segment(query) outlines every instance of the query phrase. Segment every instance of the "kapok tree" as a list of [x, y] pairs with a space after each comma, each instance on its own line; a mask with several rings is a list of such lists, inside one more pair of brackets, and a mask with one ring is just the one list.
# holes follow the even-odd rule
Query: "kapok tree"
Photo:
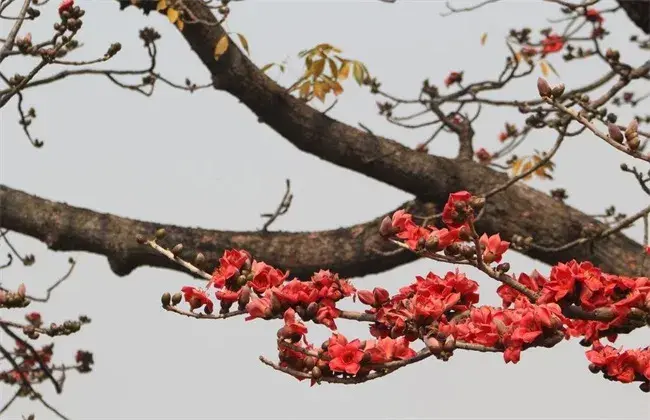
[[[645, 124], [650, 123], [648, 114], [620, 122], [612, 106], [635, 106], [647, 98], [650, 64], [602, 45], [608, 35], [607, 16], [622, 10], [648, 35], [648, 2], [622, 2], [610, 9], [600, 8], [597, 0], [580, 4], [556, 0], [563, 16], [548, 29], [513, 28], [507, 38], [503, 71], [491, 80], [471, 81], [462, 69], [451, 70], [442, 85], [426, 80], [413, 99], [389, 94], [363, 63], [345, 55], [334, 45], [321, 44], [298, 53], [306, 71], [292, 86], [279, 86], [265, 72], [286, 64], [273, 63], [257, 66], [248, 55], [248, 42], [242, 34], [226, 32], [222, 25], [232, 11], [227, 1], [217, 2], [187, 0], [119, 1], [121, 8], [154, 16], [164, 15], [201, 59], [212, 77], [208, 84], [178, 83], [166, 78], [156, 67], [158, 31], [145, 27], [139, 34], [152, 65], [142, 70], [93, 68], [93, 64], [110, 60], [121, 48], [113, 43], [103, 57], [79, 61], [65, 59], [79, 49], [84, 11], [68, 0], [60, 4], [52, 39], [40, 42], [19, 31], [25, 19], [39, 16], [26, 0], [4, 44], [0, 60], [10, 57], [35, 58], [39, 62], [28, 75], [2, 76], [7, 86], [0, 94], [0, 106], [16, 101], [24, 130], [34, 146], [43, 146], [28, 131], [36, 112], [23, 110], [24, 96], [31, 88], [79, 75], [102, 75], [119, 87], [150, 96], [159, 83], [190, 92], [211, 87], [235, 96], [270, 127], [300, 149], [413, 194], [417, 198], [364, 224], [325, 232], [269, 232], [270, 224], [289, 210], [292, 196], [289, 186], [276, 211], [263, 215], [268, 221], [257, 232], [225, 232], [169, 226], [106, 215], [43, 199], [2, 185], [2, 228], [42, 239], [52, 250], [82, 250], [106, 255], [115, 274], [126, 275], [142, 264], [177, 269], [207, 282], [201, 287], [187, 286], [162, 296], [163, 309], [189, 317], [217, 319], [244, 316], [249, 320], [284, 319], [284, 326], [277, 332], [278, 358], [259, 357], [264, 364], [298, 379], [315, 383], [359, 383], [385, 376], [400, 368], [433, 356], [447, 362], [458, 350], [501, 353], [506, 363], [517, 363], [525, 350], [534, 347], [553, 347], [564, 339], [576, 339], [586, 347], [589, 370], [617, 382], [638, 382], [642, 391], [650, 391], [650, 348], [620, 350], [605, 343], [650, 323], [648, 205], [631, 215], [618, 214], [612, 207], [596, 218], [566, 205], [567, 191], [556, 187], [546, 194], [520, 184], [533, 176], [552, 180], [553, 158], [567, 138], [583, 135], [608, 143], [614, 154], [631, 156], [638, 165], [621, 165], [642, 198], [650, 194]], [[379, 111], [389, 123], [410, 129], [427, 127], [432, 133], [414, 149], [380, 136], [369, 128], [349, 126], [326, 116], [350, 77], [380, 98]], [[385, 270], [424, 257], [451, 265], [447, 273], [424, 273], [392, 297], [385, 289], [359, 290], [346, 279]], [[587, 59], [603, 61], [609, 69], [601, 78], [570, 88], [531, 76], [537, 67], [545, 74], [555, 71], [552, 62], [561, 59], [583, 66]], [[483, 108], [508, 106], [519, 113], [519, 123], [504, 123], [500, 149], [490, 151], [475, 144], [474, 128]], [[498, 283], [502, 307], [479, 305], [479, 284], [462, 273], [465, 266], [473, 266]], [[545, 130], [556, 138], [552, 149], [525, 157], [513, 154], [535, 130]], [[458, 138], [458, 155], [452, 159], [428, 154], [428, 144], [443, 133]], [[520, 252], [552, 267], [549, 271], [521, 272], [507, 262], [508, 252]], [[528, 80], [532, 96], [526, 99], [505, 99], [499, 91], [516, 79]], [[343, 320], [368, 323], [369, 337], [345, 337], [336, 330]], [[321, 345], [309, 342], [306, 322], [332, 330], [331, 338]], [[645, 227], [644, 243], [639, 245], [621, 232], [641, 220]], [[337, 303], [346, 298], [360, 301], [366, 307], [358, 311], [341, 310]], [[54, 64], [71, 68], [40, 77], [41, 70]], [[635, 35], [629, 41], [647, 51], [650, 40]], [[473, 10], [492, 1], [467, 9], [448, 8], [450, 14]]]

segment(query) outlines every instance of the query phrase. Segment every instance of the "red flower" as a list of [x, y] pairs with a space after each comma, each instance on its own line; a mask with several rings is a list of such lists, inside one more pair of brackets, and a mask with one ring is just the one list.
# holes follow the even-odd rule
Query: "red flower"
[[588, 21], [596, 23], [601, 24], [604, 22], [604, 18], [602, 16], [597, 10], [593, 9], [587, 8], [585, 12], [585, 16]]
[[551, 34], [546, 37], [542, 42], [542, 52], [545, 54], [553, 53], [562, 50], [565, 41], [563, 37], [558, 35]]
[[185, 301], [189, 303], [192, 310], [199, 308], [205, 305], [208, 311], [212, 312], [214, 305], [212, 301], [208, 296], [206, 291], [202, 289], [196, 288], [191, 286], [187, 286], [180, 289], [184, 295]]
[[463, 76], [463, 72], [450, 72], [448, 76], [445, 78], [444, 83], [446, 87], [448, 87], [455, 83], [459, 83], [462, 82]]
[[508, 133], [504, 131], [499, 133], [499, 140], [502, 142], [506, 141], [510, 136], [509, 133]]
[[490, 264], [493, 262], [497, 263], [501, 261], [503, 252], [504, 254], [508, 248], [510, 243], [506, 241], [502, 241], [499, 234], [496, 234], [489, 237], [484, 233], [480, 239], [480, 244], [486, 247], [483, 253], [483, 259], [486, 264]]
[[74, 5], [74, 0], [63, 0], [60, 4], [58, 10], [59, 14], [61, 14], [65, 11], [71, 10]]
[[285, 324], [283, 328], [285, 334], [290, 335], [296, 334], [301, 337], [308, 333], [307, 327], [301, 322], [296, 320], [296, 313], [292, 308], [288, 308], [284, 313], [283, 317]]
[[316, 316], [316, 321], [326, 326], [332, 330], [338, 329], [334, 320], [336, 318], [340, 315], [340, 310], [336, 308], [334, 302], [330, 300], [323, 300], [320, 304], [317, 311]]
[[231, 250], [226, 250], [219, 261], [220, 265], [214, 272], [209, 284], [219, 288], [223, 287], [228, 279], [240, 274], [240, 272], [246, 265], [250, 264], [251, 258], [250, 254], [246, 251], [233, 249]]
[[269, 318], [272, 314], [271, 304], [270, 297], [270, 290], [263, 297], [251, 300], [246, 306], [246, 312], [250, 315], [244, 319], [247, 321], [257, 318]]
[[332, 358], [329, 362], [329, 368], [334, 372], [342, 372], [354, 375], [358, 373], [360, 369], [360, 364], [364, 355], [360, 348], [360, 341], [356, 339], [348, 343], [346, 338], [342, 335], [338, 335], [334, 342], [328, 346], [328, 355]]
[[473, 197], [468, 191], [462, 191], [451, 194], [443, 209], [442, 220], [448, 226], [452, 228], [459, 228], [465, 224], [467, 220], [467, 217], [471, 217], [473, 215], [472, 210], [469, 206], [469, 200]]
[[253, 261], [252, 266], [253, 280], [249, 283], [252, 289], [259, 294], [261, 294], [272, 287], [280, 286], [288, 276], [288, 272], [284, 273], [280, 270], [274, 268], [263, 262]]
[[372, 292], [368, 290], [362, 290], [357, 292], [358, 297], [361, 302], [367, 305], [375, 307], [379, 307], [388, 302], [390, 298], [390, 295], [388, 291], [382, 288], [374, 288]]
[[645, 249], [645, 253], [648, 255], [650, 255], [650, 246], [646, 246]]

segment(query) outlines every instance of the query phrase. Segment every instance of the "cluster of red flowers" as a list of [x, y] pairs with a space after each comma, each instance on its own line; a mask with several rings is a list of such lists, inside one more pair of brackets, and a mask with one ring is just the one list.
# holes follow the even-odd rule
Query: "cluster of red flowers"
[[[626, 277], [607, 274], [587, 262], [571, 262], [553, 266], [547, 279], [539, 273], [510, 275], [506, 263], [493, 268], [494, 263], [500, 263], [511, 243], [501, 240], [499, 234], [478, 236], [473, 225], [475, 213], [485, 202], [464, 190], [450, 195], [441, 215], [445, 228], [418, 225], [412, 216], [401, 209], [382, 221], [379, 232], [382, 236], [402, 243], [412, 250], [472, 264], [504, 283], [497, 290], [504, 307], [476, 306], [479, 300], [478, 284], [457, 270], [442, 277], [430, 272], [392, 296], [383, 288], [356, 291], [349, 282], [328, 271], [318, 271], [308, 281], [288, 280], [288, 274], [261, 262], [254, 261], [246, 251], [230, 250], [225, 252], [209, 284], [217, 289], [216, 295], [225, 313], [235, 302], [250, 315], [245, 319], [284, 317], [284, 325], [278, 332], [280, 366], [288, 369], [299, 379], [311, 379], [313, 383], [323, 377], [338, 375], [361, 378], [391, 362], [409, 360], [417, 354], [408, 344], [419, 339], [425, 343], [430, 353], [446, 361], [456, 347], [502, 352], [505, 362], [518, 363], [522, 350], [535, 346], [551, 346], [564, 339], [581, 336], [585, 343], [595, 343], [588, 353], [588, 359], [610, 378], [625, 381], [631, 377], [649, 384], [648, 350], [636, 350], [619, 353], [601, 346], [598, 339], [604, 336], [614, 342], [617, 328], [625, 325], [633, 311], [650, 312], [650, 280], [646, 277]], [[371, 321], [370, 332], [375, 339], [366, 341], [350, 340], [337, 332], [318, 349], [307, 342], [307, 327], [295, 318], [297, 313], [303, 321], [313, 320], [336, 331], [334, 320], [342, 313], [336, 306], [337, 301], [353, 295], [370, 308], [362, 315]], [[205, 305], [206, 312], [211, 312], [213, 305], [205, 290], [186, 286], [182, 291], [193, 310]]]
[[[355, 288], [346, 280], [340, 279], [338, 275], [327, 270], [322, 270], [314, 274], [309, 281], [302, 281], [296, 278], [286, 282], [290, 272], [283, 272], [265, 263], [253, 260], [248, 252], [241, 250], [226, 250], [213, 274], [208, 286], [212, 286], [217, 289], [215, 296], [221, 303], [222, 312], [227, 313], [235, 302], [250, 315], [245, 320], [257, 318], [269, 319], [276, 317], [288, 308], [295, 308], [303, 319], [312, 319], [334, 330], [336, 326], [334, 319], [341, 313], [336, 307], [336, 302], [355, 293]], [[206, 290], [188, 286], [182, 289], [186, 301], [195, 309], [205, 306], [205, 313], [212, 313], [214, 303], [209, 297]]]
[[456, 83], [461, 83], [463, 79], [463, 72], [450, 72], [444, 81], [445, 86], [448, 87]]

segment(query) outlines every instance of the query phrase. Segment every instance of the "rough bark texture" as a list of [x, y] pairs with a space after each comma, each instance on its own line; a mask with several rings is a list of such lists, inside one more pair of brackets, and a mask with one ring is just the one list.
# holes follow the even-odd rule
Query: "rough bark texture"
[[[217, 62], [212, 53], [217, 41], [225, 34], [212, 13], [202, 2], [187, 2], [193, 17], [203, 23], [187, 24], [182, 34], [213, 76], [215, 87], [236, 96], [264, 122], [301, 150], [401, 189], [430, 204], [416, 204], [412, 212], [429, 215], [432, 205], [441, 208], [450, 193], [461, 190], [483, 193], [505, 182], [508, 177], [473, 161], [448, 159], [413, 151], [392, 140], [376, 136], [331, 119], [290, 95], [262, 72], [231, 42], [228, 50]], [[388, 255], [377, 253], [377, 249], [391, 249], [378, 236], [379, 218], [363, 224], [330, 231], [297, 233], [230, 232], [167, 226], [167, 245], [183, 243], [188, 251], [205, 253], [211, 268], [224, 248], [235, 247], [247, 249], [257, 258], [275, 266], [291, 270], [294, 275], [305, 276], [318, 269], [328, 268], [350, 277], [380, 272], [413, 260], [414, 256], [406, 252]], [[137, 233], [150, 237], [160, 225], [77, 208], [37, 197], [0, 185], [0, 226], [40, 239], [53, 249], [88, 251], [107, 256], [112, 269], [117, 275], [126, 275], [138, 266], [146, 265], [180, 269], [169, 261], [134, 241]], [[489, 234], [500, 232], [506, 240], [515, 235], [532, 236], [537, 244], [547, 247], [561, 246], [580, 237], [584, 226], [600, 224], [590, 217], [524, 185], [516, 185], [490, 198], [478, 229]], [[548, 264], [574, 259], [589, 260], [611, 273], [630, 273], [642, 260], [642, 246], [621, 234], [616, 234], [592, 244], [575, 247], [561, 252], [543, 252], [532, 248], [526, 254]]]
[[627, 15], [632, 22], [646, 34], [650, 34], [650, 0], [618, 0], [618, 4], [624, 9]]

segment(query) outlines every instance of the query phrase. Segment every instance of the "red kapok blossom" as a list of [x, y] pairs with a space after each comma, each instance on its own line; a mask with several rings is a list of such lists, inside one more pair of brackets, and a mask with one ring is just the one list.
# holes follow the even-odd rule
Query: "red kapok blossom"
[[484, 233], [480, 239], [480, 244], [486, 248], [483, 252], [483, 259], [486, 264], [490, 264], [493, 262], [497, 263], [501, 261], [503, 253], [505, 253], [508, 248], [510, 243], [506, 241], [502, 241], [499, 234], [496, 234], [489, 237]]
[[63, 0], [60, 4], [58, 8], [58, 9], [59, 14], [61, 14], [65, 11], [71, 10], [74, 5], [74, 0]]
[[551, 34], [546, 37], [542, 42], [542, 52], [545, 54], [553, 53], [562, 50], [565, 41], [563, 37], [555, 34]]
[[208, 296], [206, 291], [202, 289], [190, 286], [186, 286], [181, 289], [181, 291], [184, 295], [185, 301], [189, 303], [192, 310], [197, 309], [205, 305], [208, 311], [212, 312], [214, 305], [212, 301]]
[[464, 191], [454, 193], [450, 194], [449, 198], [443, 209], [442, 218], [443, 222], [448, 226], [452, 228], [459, 228], [465, 224], [467, 220], [467, 217], [472, 217], [472, 210], [469, 206], [469, 202], [472, 197], [471, 193]]
[[507, 140], [510, 136], [507, 132], [504, 131], [499, 133], [499, 137], [498, 137], [501, 142], [503, 142]]
[[444, 83], [446, 87], [448, 87], [455, 83], [459, 83], [462, 82], [463, 76], [463, 72], [450, 72], [448, 76], [445, 78]]
[[281, 270], [274, 268], [263, 262], [253, 261], [251, 270], [253, 274], [253, 278], [249, 286], [257, 293], [261, 294], [272, 287], [276, 287], [282, 284], [289, 274], [288, 272], [284, 273]]
[[263, 297], [259, 298], [255, 298], [250, 301], [246, 306], [246, 312], [250, 315], [244, 319], [247, 321], [252, 320], [256, 318], [268, 318], [272, 315], [271, 300], [270, 298], [271, 294], [270, 289]]
[[301, 322], [296, 320], [296, 313], [292, 308], [288, 308], [285, 312], [283, 316], [284, 322], [283, 332], [288, 335], [297, 335], [301, 337], [308, 333], [307, 327]]
[[650, 255], [650, 246], [646, 246], [645, 249], [645, 253], [648, 255]]
[[602, 16], [597, 10], [589, 8], [588, 7], [585, 11], [585, 16], [588, 21], [596, 23], [601, 24], [604, 22], [604, 18]]
[[358, 339], [348, 342], [344, 336], [338, 335], [335, 341], [330, 340], [330, 344], [328, 347], [328, 355], [332, 358], [329, 362], [329, 368], [334, 372], [342, 372], [354, 375], [360, 371], [360, 364], [364, 355], [360, 348], [361, 343]]

